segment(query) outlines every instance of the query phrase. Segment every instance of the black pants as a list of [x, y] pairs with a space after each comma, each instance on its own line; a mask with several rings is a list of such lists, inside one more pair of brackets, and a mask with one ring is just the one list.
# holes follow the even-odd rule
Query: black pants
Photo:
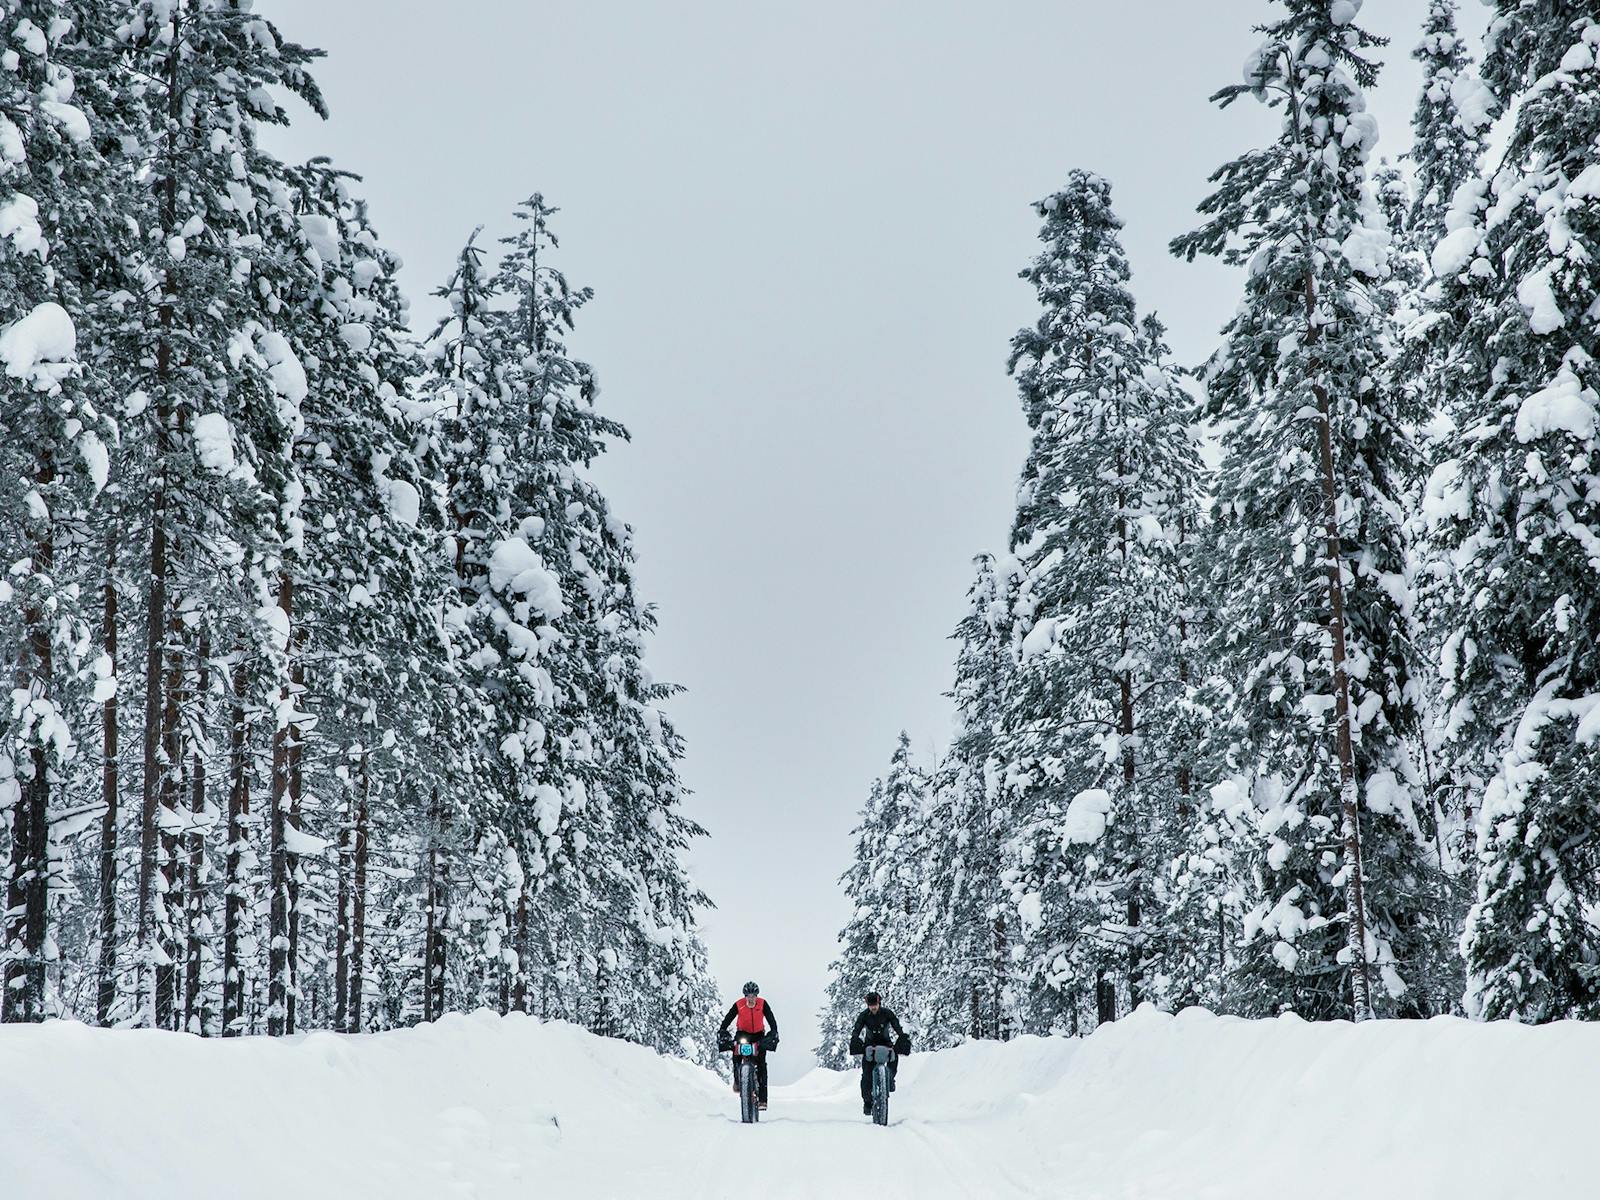
[[[873, 1072], [875, 1064], [864, 1060], [861, 1078], [861, 1094], [864, 1105], [872, 1101], [873, 1084]], [[887, 1064], [891, 1091], [893, 1088], [898, 1066], [898, 1055]]]
[[[758, 1050], [755, 1059], [757, 1092], [758, 1103], [768, 1103], [768, 1070], [765, 1050]], [[739, 1078], [740, 1058], [735, 1054], [734, 1063], [733, 1090], [737, 1093], [739, 1089]]]

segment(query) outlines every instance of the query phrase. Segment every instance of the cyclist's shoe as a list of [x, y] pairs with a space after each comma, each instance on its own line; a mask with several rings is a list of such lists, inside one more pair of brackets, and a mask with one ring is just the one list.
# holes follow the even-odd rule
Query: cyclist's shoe
[[759, 1102], [759, 1111], [766, 1111], [768, 1107], [767, 1101], [763, 1100]]
[[872, 1115], [873, 1109], [872, 1102], [869, 1100], [863, 1102], [863, 1115], [870, 1116]]

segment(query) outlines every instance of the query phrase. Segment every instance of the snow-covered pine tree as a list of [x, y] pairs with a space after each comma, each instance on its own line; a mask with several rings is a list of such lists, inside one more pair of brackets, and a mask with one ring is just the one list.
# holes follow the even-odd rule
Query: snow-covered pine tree
[[1457, 188], [1478, 172], [1489, 128], [1500, 109], [1493, 95], [1478, 76], [1465, 41], [1457, 29], [1457, 0], [1430, 0], [1423, 35], [1411, 56], [1423, 65], [1423, 81], [1412, 120], [1413, 142], [1408, 156], [1413, 170], [1413, 196], [1406, 223], [1412, 247], [1426, 257], [1445, 232], [1445, 215]]
[[1431, 877], [1414, 801], [1420, 786], [1406, 743], [1417, 722], [1398, 492], [1409, 443], [1407, 423], [1377, 379], [1391, 334], [1385, 290], [1389, 237], [1368, 186], [1367, 163], [1378, 133], [1363, 99], [1377, 72], [1366, 53], [1380, 43], [1357, 23], [1359, 0], [1278, 0], [1280, 12], [1247, 62], [1244, 81], [1216, 93], [1224, 106], [1248, 94], [1282, 111], [1279, 137], [1218, 169], [1204, 227], [1173, 242], [1179, 255], [1211, 254], [1248, 268], [1245, 297], [1207, 374], [1210, 411], [1228, 430], [1207, 554], [1216, 614], [1215, 658], [1234, 688], [1236, 708], [1218, 734], [1237, 798], [1255, 808], [1255, 827], [1240, 854], [1258, 892], [1246, 921], [1230, 1006], [1250, 1014], [1292, 1009], [1311, 1018], [1416, 1010], [1427, 1004], [1412, 972], [1429, 940], [1442, 935], [1425, 920]]
[[322, 100], [304, 70], [314, 53], [283, 40], [271, 24], [242, 5], [140, 0], [124, 7], [114, 34], [119, 68], [142, 82], [122, 132], [145, 150], [141, 205], [129, 216], [147, 237], [139, 259], [139, 333], [129, 359], [141, 368], [131, 381], [144, 405], [129, 412], [123, 433], [141, 459], [140, 488], [124, 506], [142, 518], [145, 544], [143, 761], [135, 953], [143, 1020], [170, 1026], [177, 1012], [177, 917], [165, 900], [175, 896], [183, 742], [183, 669], [193, 652], [186, 613], [225, 611], [241, 618], [253, 641], [280, 641], [278, 659], [286, 672], [289, 631], [274, 617], [275, 638], [265, 639], [254, 613], [277, 595], [275, 553], [294, 503], [286, 456], [302, 375], [267, 322], [285, 251], [262, 237], [263, 216], [275, 207], [276, 163], [256, 146], [257, 126], [288, 119], [273, 97], [274, 87], [300, 94], [320, 114]]
[[901, 1016], [921, 1028], [918, 1007], [924, 1003], [925, 988], [919, 985], [918, 934], [926, 915], [934, 911], [927, 869], [931, 853], [931, 779], [913, 757], [909, 735], [902, 731], [884, 780], [883, 800], [879, 813], [884, 834], [874, 884], [878, 914], [879, 973], [872, 985], [886, 997], [886, 1002], [908, 1010]]
[[1009, 1034], [1010, 938], [1015, 923], [1001, 879], [1002, 848], [1009, 815], [992, 786], [997, 777], [995, 743], [1010, 666], [1009, 563], [999, 567], [991, 554], [977, 556], [968, 609], [954, 635], [959, 645], [954, 683], [955, 731], [949, 750], [934, 777], [924, 870], [931, 898], [921, 911], [912, 954], [912, 989], [918, 1004], [917, 1020], [922, 1043], [930, 1049], [953, 1045], [967, 1038], [1006, 1038]]
[[1600, 1016], [1600, 939], [1588, 914], [1600, 896], [1600, 847], [1590, 803], [1599, 779], [1600, 663], [1593, 631], [1600, 626], [1600, 509], [1600, 368], [1600, 278], [1592, 263], [1600, 238], [1600, 24], [1586, 2], [1551, 0], [1535, 5], [1500, 0], [1491, 19], [1482, 74], [1499, 102], [1515, 112], [1506, 153], [1492, 177], [1472, 179], [1456, 191], [1433, 262], [1444, 309], [1458, 330], [1447, 365], [1447, 412], [1453, 425], [1423, 502], [1436, 546], [1452, 570], [1450, 602], [1441, 607], [1447, 771], [1465, 782], [1464, 808], [1476, 819], [1477, 892], [1461, 942], [1467, 972], [1466, 1007], [1471, 1016], [1539, 1021]]
[[612, 536], [614, 521], [597, 489], [582, 474], [611, 437], [626, 437], [624, 430], [595, 411], [593, 371], [569, 354], [565, 339], [591, 290], [572, 287], [553, 260], [560, 243], [550, 226], [556, 210], [536, 192], [514, 210], [518, 228], [508, 236], [493, 286], [513, 303], [495, 317], [504, 352], [507, 406], [515, 415], [519, 473], [511, 487], [518, 510], [525, 515], [522, 543], [549, 571], [562, 599], [561, 620], [546, 623], [542, 666], [549, 697], [534, 740], [525, 741], [524, 801], [507, 813], [507, 834], [526, 867], [527, 902], [519, 900], [514, 918], [517, 944], [525, 951], [537, 945], [548, 963], [559, 956], [558, 944], [576, 951], [579, 973], [562, 972], [562, 1007], [601, 1032], [614, 1033], [615, 1013], [590, 1010], [595, 996], [602, 1007], [613, 1004], [613, 988], [599, 976], [615, 976], [620, 943], [633, 911], [627, 870], [616, 871], [616, 800], [631, 805], [631, 794], [607, 788], [602, 750], [608, 722], [594, 709], [624, 674], [619, 663], [607, 678], [602, 622], [617, 630], [625, 616], [612, 607], [628, 589], [629, 551]]
[[827, 1003], [819, 1017], [818, 1062], [837, 1068], [847, 1064], [848, 1035], [867, 991], [878, 990], [891, 1007], [911, 999], [901, 988], [910, 973], [924, 901], [921, 855], [929, 812], [929, 779], [912, 759], [909, 736], [902, 731], [886, 777], [875, 781], [854, 832], [855, 846], [853, 862], [840, 881], [854, 909], [839, 937], [840, 955], [832, 964]]
[[61, 280], [50, 261], [51, 250], [73, 235], [83, 208], [71, 187], [95, 172], [88, 118], [73, 101], [74, 75], [53, 53], [72, 28], [65, 6], [49, 0], [29, 0], [8, 11], [0, 78], [0, 426], [7, 433], [0, 455], [0, 546], [9, 567], [0, 588], [0, 651], [15, 667], [10, 703], [0, 715], [0, 810], [9, 843], [3, 927], [0, 931], [0, 1020], [39, 1021], [47, 1016], [46, 969], [53, 947], [48, 925], [54, 843], [65, 821], [81, 829], [63, 792], [91, 697], [81, 693], [92, 644], [82, 578], [91, 507], [108, 480], [110, 430], [93, 403], [93, 391], [81, 377], [74, 318], [58, 300], [76, 296], [78, 288]]
[[877, 987], [882, 961], [880, 934], [882, 915], [877, 880], [885, 839], [883, 827], [884, 787], [882, 778], [874, 781], [858, 822], [852, 832], [855, 846], [851, 865], [839, 879], [852, 910], [839, 936], [839, 955], [830, 965], [830, 978], [825, 1005], [819, 1016], [819, 1041], [814, 1053], [819, 1064], [828, 1069], [842, 1069], [850, 1063], [848, 1053], [849, 1035], [865, 994]]
[[1145, 916], [1153, 907], [1149, 833], [1170, 818], [1177, 775], [1157, 733], [1164, 710], [1183, 698], [1174, 669], [1183, 522], [1193, 520], [1199, 465], [1187, 402], [1176, 404], [1171, 380], [1157, 366], [1127, 285], [1130, 275], [1105, 179], [1075, 170], [1065, 188], [1037, 204], [1045, 248], [1023, 275], [1036, 287], [1042, 311], [1038, 323], [1015, 336], [1011, 364], [1036, 427], [1028, 474], [1032, 495], [1012, 538], [1020, 576], [1012, 625], [1018, 657], [1009, 681], [1001, 744], [1008, 806], [1016, 816], [1005, 872], [1025, 935], [1023, 975], [1037, 993], [1033, 1010], [1075, 1027], [1082, 999], [1092, 995], [1099, 1020], [1114, 1018], [1116, 980], [1122, 980], [1130, 1008], [1144, 997]]

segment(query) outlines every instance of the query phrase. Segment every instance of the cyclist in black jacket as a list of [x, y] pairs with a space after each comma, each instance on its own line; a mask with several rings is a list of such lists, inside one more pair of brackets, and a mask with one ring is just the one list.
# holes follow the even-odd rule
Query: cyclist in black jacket
[[[863, 1055], [867, 1045], [881, 1045], [894, 1047], [897, 1055], [888, 1065], [891, 1093], [894, 1089], [899, 1055], [909, 1052], [909, 1037], [904, 1031], [895, 1013], [882, 1004], [880, 994], [874, 991], [865, 995], [866, 1009], [858, 1017], [851, 1034], [849, 1050], [852, 1055]], [[872, 1115], [872, 1065], [864, 1060], [862, 1069], [861, 1088], [864, 1115]]]

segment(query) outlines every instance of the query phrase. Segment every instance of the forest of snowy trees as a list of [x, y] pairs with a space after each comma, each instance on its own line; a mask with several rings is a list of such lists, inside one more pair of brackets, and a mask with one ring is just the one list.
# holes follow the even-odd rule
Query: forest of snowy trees
[[641, 662], [653, 612], [635, 592], [631, 532], [591, 481], [587, 466], [625, 431], [595, 410], [595, 377], [564, 341], [588, 295], [557, 268], [551, 206], [532, 195], [498, 245], [470, 239], [440, 292], [449, 316], [425, 340], [411, 336], [395, 270], [353, 177], [326, 160], [288, 164], [262, 149], [262, 127], [285, 123], [289, 96], [325, 115], [310, 68], [319, 53], [289, 41], [247, 0], [3, 0], [0, 64], [0, 655], [12, 673], [0, 719], [0, 850], [5, 866], [3, 1018], [21, 1022], [59, 1016], [221, 1035], [385, 1028], [475, 1006], [534, 1012], [703, 1058], [714, 1002], [681, 851], [701, 831], [680, 812], [679, 739], [660, 706], [671, 693]]
[[956, 639], [956, 736], [936, 764], [918, 764], [905, 736], [863, 810], [845, 889], [853, 904], [822, 1025], [821, 1060], [838, 1066], [862, 990], [877, 986], [930, 1047], [1024, 1032], [1085, 1031], [1145, 1001], [1259, 1017], [1291, 1010], [1308, 1019], [1460, 1013], [1533, 1022], [1600, 1014], [1600, 366], [1600, 21], [1586, 0], [1494, 0], [1481, 56], [1457, 32], [1455, 0], [1432, 0], [1415, 55], [1425, 70], [1410, 152], [1395, 166], [1373, 160], [1377, 126], [1365, 109], [1383, 45], [1361, 28], [1359, 0], [1273, 0], [1243, 78], [1214, 99], [1263, 101], [1282, 115], [1277, 138], [1218, 167], [1199, 227], [1171, 249], [1243, 266], [1243, 293], [1215, 354], [1190, 380], [1168, 360], [1159, 321], [1135, 306], [1108, 182], [1081, 170], [1037, 206], [1043, 248], [1022, 276], [1036, 287], [1040, 319], [1013, 339], [1011, 365], [1032, 434], [1007, 555], [981, 557]]

